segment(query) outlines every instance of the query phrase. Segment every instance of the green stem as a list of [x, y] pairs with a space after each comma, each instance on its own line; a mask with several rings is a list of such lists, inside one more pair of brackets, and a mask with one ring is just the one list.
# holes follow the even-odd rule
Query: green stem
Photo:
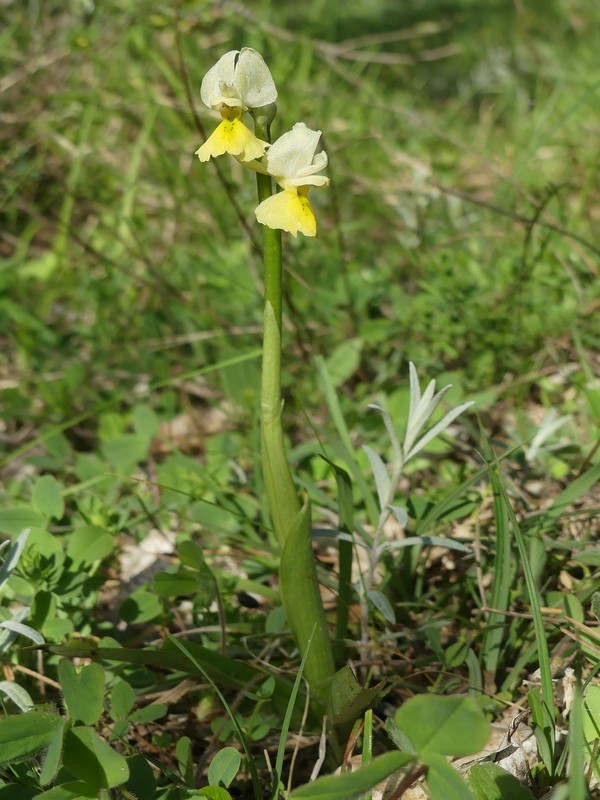
[[[315, 561], [312, 551], [311, 540], [310, 507], [307, 501], [301, 504], [287, 459], [282, 424], [281, 374], [282, 334], [282, 286], [283, 278], [281, 232], [263, 226], [264, 287], [265, 299], [262, 378], [261, 389], [261, 430], [262, 460], [266, 494], [274, 529], [282, 550], [280, 570], [280, 592], [290, 628], [301, 654], [306, 655], [305, 674], [314, 697], [325, 702], [329, 692], [328, 682], [335, 670], [331, 644], [320, 594]], [[272, 182], [269, 176], [257, 173], [258, 198], [261, 202], [272, 195]], [[269, 122], [267, 118], [255, 115], [255, 133], [259, 138], [269, 141]]]
[[[282, 548], [289, 532], [294, 524], [301, 507], [286, 455], [282, 424], [281, 371], [282, 303], [283, 289], [282, 246], [281, 232], [263, 225], [264, 298], [265, 299], [261, 393], [261, 436], [263, 472], [268, 503], [276, 536]], [[259, 203], [272, 196], [273, 190], [271, 176], [256, 172]], [[257, 113], [255, 117], [255, 132], [259, 139], [270, 141], [270, 119]]]
[[[263, 226], [264, 294], [265, 301], [261, 393], [261, 427], [262, 461], [266, 492], [274, 529], [278, 540], [282, 547], [300, 511], [300, 503], [286, 456], [282, 424], [281, 369], [282, 301], [282, 248], [280, 231]], [[272, 195], [271, 177], [257, 173], [257, 181], [259, 200], [263, 200]]]

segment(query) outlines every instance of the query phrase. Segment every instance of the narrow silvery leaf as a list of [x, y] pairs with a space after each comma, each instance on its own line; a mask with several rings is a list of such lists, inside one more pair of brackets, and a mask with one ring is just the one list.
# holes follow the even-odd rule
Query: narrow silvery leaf
[[571, 416], [569, 415], [557, 418], [557, 414], [556, 409], [552, 408], [545, 417], [541, 426], [533, 438], [530, 445], [526, 450], [525, 454], [527, 461], [532, 461], [538, 454], [542, 448], [546, 450], [555, 449], [550, 446], [543, 447], [546, 441], [561, 427], [571, 420]]
[[394, 514], [396, 518], [399, 523], [403, 528], [407, 526], [408, 522], [408, 514], [403, 508], [393, 505], [388, 506]]
[[366, 545], [360, 539], [356, 539], [356, 543], [354, 538], [351, 534], [345, 532], [341, 532], [337, 534], [336, 539], [339, 541], [345, 541], [354, 544], [354, 542], [357, 546], [361, 546], [366, 549]]
[[421, 396], [418, 376], [413, 362], [409, 362], [410, 395], [409, 410], [403, 446], [404, 455], [418, 433], [418, 430], [413, 430], [413, 420], [416, 418], [417, 410], [420, 404]]
[[449, 412], [420, 439], [405, 456], [407, 460], [424, 448], [428, 443], [448, 427], [461, 413], [472, 405], [474, 401], [469, 401], [453, 409]]
[[[8, 629], [8, 627], [4, 626], [0, 622], [0, 655], [5, 652], [16, 638], [18, 634], [13, 630]], [[12, 617], [12, 622], [19, 622], [27, 617], [29, 613], [29, 609], [23, 606], [14, 611]]]
[[368, 456], [375, 481], [381, 510], [383, 510], [390, 500], [390, 490], [391, 482], [386, 468], [382, 460], [378, 454], [368, 446], [364, 445], [363, 449]]
[[24, 549], [30, 532], [30, 528], [24, 530], [19, 534], [7, 555], [3, 563], [0, 567], [0, 590], [8, 579], [13, 569], [15, 568]]
[[336, 529], [324, 528], [313, 526], [311, 529], [311, 538], [324, 538], [335, 539], [342, 538], [340, 532]]
[[384, 594], [376, 590], [370, 590], [367, 594], [369, 599], [372, 603], [380, 612], [388, 622], [395, 623], [396, 620], [393, 608]]
[[399, 441], [391, 418], [387, 410], [377, 404], [369, 404], [369, 408], [380, 413], [382, 417], [392, 445], [395, 463], [394, 468], [401, 466], [403, 460], [402, 449]]
[[425, 426], [439, 404], [442, 398], [451, 387], [451, 385], [444, 387], [436, 394], [433, 393], [435, 389], [435, 381], [431, 381], [424, 394], [416, 411], [413, 419], [409, 419], [409, 423], [407, 427], [407, 433], [404, 444], [405, 458], [408, 459], [408, 454], [413, 448], [414, 442], [421, 431]]
[[25, 689], [14, 682], [4, 680], [0, 682], [0, 692], [15, 703], [22, 712], [25, 712], [34, 706], [33, 700], [29, 694]]
[[27, 637], [36, 644], [44, 644], [45, 640], [39, 633], [29, 626], [14, 620], [7, 620], [0, 622], [0, 627], [4, 628], [14, 633]]
[[471, 549], [461, 543], [445, 537], [429, 536], [414, 536], [405, 538], [401, 540], [392, 542], [386, 542], [381, 545], [380, 552], [384, 552], [399, 549], [410, 546], [422, 546], [426, 547], [433, 546], [439, 546], [465, 553], [472, 553]]
[[409, 410], [409, 418], [412, 416], [418, 405], [421, 397], [418, 376], [415, 366], [413, 362], [409, 362], [410, 399]]

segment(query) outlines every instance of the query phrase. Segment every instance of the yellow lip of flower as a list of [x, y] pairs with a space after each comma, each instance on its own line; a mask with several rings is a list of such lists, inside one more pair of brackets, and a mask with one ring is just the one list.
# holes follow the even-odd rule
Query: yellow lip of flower
[[327, 166], [327, 154], [323, 151], [316, 153], [321, 133], [310, 129], [303, 123], [297, 123], [292, 130], [282, 135], [268, 150], [265, 159], [268, 171], [284, 191], [265, 200], [255, 209], [258, 222], [272, 228], [288, 231], [295, 237], [299, 231], [307, 236], [316, 236], [317, 229], [316, 218], [307, 197], [310, 186], [328, 186], [329, 178], [315, 174]]
[[315, 237], [317, 232], [316, 218], [307, 196], [308, 186], [298, 190], [287, 189], [264, 200], [256, 209], [256, 216], [259, 223], [275, 229], [282, 229], [297, 237], [298, 232], [310, 237]]
[[241, 109], [223, 106], [221, 113], [223, 117], [222, 121], [208, 139], [196, 152], [200, 161], [205, 162], [211, 158], [227, 153], [237, 157], [244, 162], [252, 161], [263, 156], [268, 143], [257, 138], [246, 126], [241, 120]]

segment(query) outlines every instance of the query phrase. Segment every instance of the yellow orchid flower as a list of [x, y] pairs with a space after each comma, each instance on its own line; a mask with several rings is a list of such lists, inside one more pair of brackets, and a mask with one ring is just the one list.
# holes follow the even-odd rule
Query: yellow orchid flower
[[266, 154], [267, 170], [283, 190], [260, 203], [255, 212], [258, 222], [269, 227], [289, 231], [295, 238], [299, 232], [307, 236], [316, 236], [317, 230], [316, 218], [307, 196], [310, 186], [326, 186], [330, 183], [327, 177], [315, 174], [326, 167], [328, 162], [326, 153], [322, 151], [316, 153], [321, 133], [308, 128], [303, 122], [295, 124], [292, 130], [282, 135], [269, 149]]
[[201, 86], [201, 99], [206, 106], [221, 113], [222, 121], [209, 138], [196, 152], [200, 161], [207, 161], [211, 158], [227, 153], [237, 157], [242, 161], [246, 162], [263, 157], [268, 143], [256, 137], [242, 121], [242, 116], [245, 111], [266, 106], [274, 103], [277, 97], [277, 91], [270, 72], [261, 55], [251, 48], [244, 48], [240, 51], [231, 51], [222, 56], [216, 64], [206, 73]]

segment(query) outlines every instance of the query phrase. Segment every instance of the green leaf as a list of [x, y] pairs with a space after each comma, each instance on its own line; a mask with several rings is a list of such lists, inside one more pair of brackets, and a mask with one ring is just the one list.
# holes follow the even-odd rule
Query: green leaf
[[116, 720], [124, 719], [131, 711], [135, 702], [135, 692], [131, 685], [126, 680], [120, 680], [112, 686], [110, 692], [110, 707], [112, 718]]
[[377, 695], [381, 693], [384, 683], [383, 681], [372, 687], [365, 689], [359, 684], [355, 675], [350, 667], [347, 665], [335, 673], [331, 681], [330, 694], [331, 715], [333, 722], [337, 725], [354, 720], [367, 708], [371, 706]]
[[37, 257], [29, 259], [21, 264], [19, 268], [19, 277], [23, 279], [33, 279], [45, 283], [60, 264], [59, 259], [54, 251], [48, 250]]
[[176, 747], [176, 754], [179, 772], [187, 785], [193, 784], [194, 776], [192, 745], [191, 739], [187, 736], [181, 736], [177, 742]]
[[141, 437], [145, 437], [148, 442], [159, 432], [160, 422], [154, 410], [148, 404], [139, 404], [133, 407], [132, 417], [133, 425], [136, 433]]
[[363, 445], [363, 449], [369, 460], [374, 480], [376, 485], [377, 493], [381, 511], [387, 506], [392, 498], [390, 496], [391, 482], [388, 470], [380, 456], [371, 448], [367, 445]]
[[94, 525], [87, 525], [76, 529], [71, 535], [67, 548], [67, 554], [73, 561], [74, 565], [79, 566], [90, 566], [95, 562], [103, 559], [112, 553], [114, 545], [113, 537], [104, 528]]
[[360, 361], [363, 344], [363, 340], [358, 338], [345, 341], [336, 347], [326, 361], [326, 367], [330, 377], [333, 386], [337, 388], [351, 378], [358, 368]]
[[109, 746], [93, 729], [86, 727], [77, 727], [67, 731], [64, 744], [64, 766], [71, 774], [96, 788], [111, 788], [124, 783], [130, 777], [127, 763], [123, 757]]
[[12, 631], [12, 632], [30, 639], [33, 643], [39, 645], [44, 644], [44, 639], [42, 635], [26, 624], [13, 620], [5, 620], [0, 623], [0, 628]]
[[216, 786], [207, 786], [200, 790], [198, 796], [201, 798], [207, 798], [207, 800], [232, 800], [231, 795], [226, 789]]
[[426, 778], [431, 800], [474, 800], [474, 796], [461, 776], [455, 768], [447, 762], [443, 755], [430, 750], [424, 762], [428, 768]]
[[100, 665], [94, 663], [82, 666], [79, 670], [68, 659], [62, 659], [58, 666], [58, 673], [66, 708], [73, 723], [82, 723], [86, 725], [94, 725], [99, 719], [103, 709], [105, 677], [104, 671]]
[[384, 780], [407, 764], [414, 760], [414, 756], [404, 752], [390, 752], [376, 758], [367, 765], [353, 772], [325, 776], [294, 790], [290, 796], [290, 800], [302, 800], [306, 798], [312, 800], [351, 800], [372, 789], [375, 785]]
[[62, 753], [64, 737], [64, 733], [66, 724], [55, 732], [53, 737], [44, 756], [42, 768], [40, 774], [40, 782], [42, 786], [46, 786], [56, 778], [62, 762]]
[[36, 796], [35, 800], [97, 800], [98, 796], [97, 790], [82, 781], [73, 781], [59, 785]]
[[596, 739], [600, 739], [600, 686], [595, 684], [589, 684], [585, 692], [584, 701], [583, 730], [586, 743], [593, 743]]
[[11, 547], [6, 551], [5, 548], [10, 543], [6, 542], [2, 542], [2, 549], [4, 552], [2, 563], [0, 565], [0, 589], [5, 585], [14, 569], [15, 569], [26, 546], [31, 533], [31, 529], [26, 529], [17, 536]]
[[187, 539], [180, 542], [177, 547], [177, 551], [182, 564], [196, 570], [202, 570], [207, 567], [202, 550], [196, 542]]
[[131, 624], [140, 624], [154, 619], [163, 613], [163, 604], [159, 597], [154, 593], [150, 592], [143, 588], [140, 588], [123, 601], [119, 609], [119, 614], [123, 620]]
[[4, 785], [0, 786], [0, 800], [33, 800], [37, 800], [40, 796], [37, 788], [35, 789], [28, 787], [13, 784], [9, 785]]
[[155, 575], [153, 581], [154, 588], [161, 597], [174, 598], [180, 596], [188, 596], [196, 594], [199, 588], [198, 576], [196, 572], [181, 568], [175, 572], [170, 573], [166, 572], [160, 572]]
[[583, 393], [587, 401], [591, 411], [597, 423], [600, 424], [600, 388], [591, 387], [584, 389]]
[[31, 709], [34, 704], [32, 699], [27, 690], [15, 682], [3, 680], [0, 683], [0, 693], [11, 700], [21, 711], [25, 712]]
[[327, 624], [321, 598], [314, 556], [311, 544], [311, 528], [310, 505], [307, 498], [288, 533], [283, 549], [280, 562], [280, 591], [288, 622], [296, 643], [301, 653], [305, 654], [308, 641], [313, 640], [306, 660], [305, 675], [314, 694], [321, 699], [325, 699], [330, 693], [326, 683], [335, 672], [335, 668]]
[[591, 609], [592, 613], [596, 616], [596, 619], [600, 621], [600, 592], [594, 592], [591, 599]]
[[562, 493], [555, 498], [549, 508], [544, 511], [543, 519], [546, 520], [555, 518], [559, 516], [576, 500], [596, 484], [600, 478], [600, 464], [595, 464], [574, 480], [564, 489]]
[[62, 518], [64, 514], [64, 502], [59, 485], [53, 475], [45, 475], [40, 477], [36, 480], [33, 488], [32, 499], [33, 504], [36, 509], [47, 517], [58, 520]]
[[486, 762], [472, 766], [469, 773], [470, 784], [478, 800], [534, 800], [533, 794], [516, 778], [497, 764]]
[[129, 714], [129, 719], [136, 724], [145, 724], [156, 720], [164, 716], [167, 712], [168, 708], [167, 704], [155, 703], [151, 703], [134, 711]]
[[390, 624], [394, 624], [396, 621], [394, 610], [386, 596], [380, 590], [368, 590], [367, 595], [370, 601]]
[[211, 761], [208, 771], [208, 779], [210, 784], [220, 786], [228, 787], [234, 779], [240, 767], [241, 761], [241, 755], [234, 747], [225, 747], [216, 754]]
[[47, 711], [33, 710], [21, 715], [8, 717], [0, 720], [0, 765], [13, 763], [30, 757], [50, 745], [56, 732], [64, 727], [65, 721], [56, 714]]
[[153, 800], [156, 793], [156, 780], [152, 769], [145, 758], [140, 754], [136, 754], [126, 759], [129, 770], [129, 778], [123, 787], [137, 798], [143, 798], [143, 800]]
[[64, 556], [60, 540], [57, 536], [42, 528], [31, 528], [28, 542], [29, 546], [43, 556], [49, 558], [54, 555], [60, 554], [59, 558], [64, 558]]
[[11, 507], [0, 510], [0, 532], [11, 535], [18, 535], [27, 528], [44, 528], [47, 521], [45, 516], [38, 511], [28, 507]]
[[147, 455], [150, 442], [148, 438], [144, 435], [124, 433], [125, 434], [118, 435], [102, 444], [102, 451], [106, 458], [116, 471], [123, 474], [127, 474], [133, 470], [139, 462], [144, 461]]
[[423, 757], [432, 752], [452, 756], [462, 756], [476, 753], [484, 747], [488, 739], [490, 726], [481, 709], [473, 699], [466, 697], [443, 697], [432, 695], [418, 695], [405, 702], [396, 714], [395, 718], [398, 726], [409, 738], [418, 754]]

